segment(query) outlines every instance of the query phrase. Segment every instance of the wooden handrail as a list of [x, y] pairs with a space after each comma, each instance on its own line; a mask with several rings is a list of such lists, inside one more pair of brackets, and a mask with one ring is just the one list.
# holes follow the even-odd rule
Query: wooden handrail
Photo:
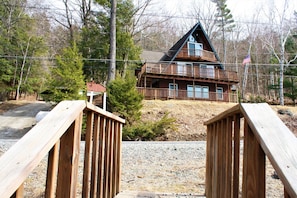
[[[121, 126], [126, 122], [124, 120], [83, 101], [63, 101], [56, 106], [52, 111], [6, 152], [0, 158], [0, 193], [2, 198], [11, 197], [14, 193], [19, 197], [23, 197], [21, 189], [26, 178], [47, 154], [49, 154], [46, 184], [45, 197], [75, 197], [76, 195], [78, 168], [78, 164], [83, 112], [86, 112], [87, 118], [85, 161], [83, 175], [85, 183], [82, 192], [86, 198], [92, 193], [102, 194], [96, 197], [112, 197], [119, 192], [120, 170]], [[95, 181], [89, 183], [91, 177], [99, 183], [109, 187], [104, 189], [106, 196], [103, 196], [102, 190], [89, 188]], [[92, 169], [103, 170], [108, 169], [113, 173], [105, 175], [112, 179], [107, 181], [92, 171]], [[97, 161], [111, 161], [111, 157], [115, 161], [108, 163], [109, 167], [98, 165]], [[91, 150], [97, 143], [101, 149], [101, 156], [97, 156], [97, 150]], [[99, 139], [99, 142], [95, 141], [94, 136], [105, 136], [105, 139]], [[113, 186], [109, 185], [111, 180]]]
[[244, 136], [243, 141], [244, 147], [243, 158], [242, 197], [265, 197], [265, 156], [267, 156], [278, 175], [284, 186], [285, 191], [284, 193], [286, 197], [297, 197], [297, 185], [296, 181], [297, 177], [297, 140], [293, 133], [289, 130], [272, 109], [265, 102], [260, 104], [239, 104], [206, 122], [207, 128], [207, 154], [206, 177], [206, 193], [207, 197], [234, 197], [238, 197], [239, 193], [239, 159], [240, 137], [239, 139], [241, 118], [244, 120]]
[[198, 92], [197, 92], [192, 91], [192, 92], [185, 90], [169, 90], [169, 88], [157, 88], [141, 87], [137, 87], [138, 92], [143, 95], [145, 99], [162, 99], [160, 100], [169, 99], [176, 99], [197, 100], [202, 100], [215, 101], [228, 102], [232, 102], [237, 103], [238, 101], [238, 97], [237, 92], [233, 92], [225, 93], [227, 92], [222, 93], [214, 92], [209, 92], [202, 94], [200, 91], [198, 96]]

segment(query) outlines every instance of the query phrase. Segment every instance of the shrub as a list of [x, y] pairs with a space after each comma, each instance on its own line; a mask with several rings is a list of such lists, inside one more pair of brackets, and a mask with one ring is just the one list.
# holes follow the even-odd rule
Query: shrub
[[143, 140], [141, 141], [148, 140], [154, 140], [158, 137], [165, 135], [167, 130], [171, 130], [175, 131], [177, 126], [175, 122], [177, 120], [176, 119], [172, 117], [168, 117], [168, 112], [166, 112], [164, 116], [158, 121], [154, 122], [140, 122], [136, 123], [131, 126], [125, 126], [123, 129], [123, 140]]
[[141, 115], [140, 109], [142, 108], [142, 103], [143, 97], [136, 89], [136, 78], [130, 77], [128, 77], [125, 79], [118, 78], [110, 82], [107, 87], [108, 101], [109, 109], [114, 113], [116, 113], [120, 116], [126, 120], [126, 124], [130, 126], [131, 125], [139, 120]]

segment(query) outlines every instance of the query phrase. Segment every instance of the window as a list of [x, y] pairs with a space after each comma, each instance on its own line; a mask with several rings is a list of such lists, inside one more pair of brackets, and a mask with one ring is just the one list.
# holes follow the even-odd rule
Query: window
[[181, 62], [177, 62], [177, 75], [181, 75], [183, 76], [188, 75], [192, 75], [193, 71], [192, 73], [193, 68], [192, 63]]
[[191, 56], [202, 56], [203, 44], [201, 43], [192, 42], [188, 42], [188, 55]]
[[202, 98], [208, 99], [209, 97], [209, 87], [205, 87], [207, 86], [203, 87], [202, 88]]
[[194, 93], [192, 92], [194, 92], [193, 87], [193, 85], [187, 85], [187, 97], [189, 98], [193, 98], [194, 97]]
[[192, 98], [207, 98], [205, 99], [209, 98], [209, 87], [205, 86], [196, 85], [192, 86], [194, 85], [187, 85], [187, 97]]
[[210, 65], [200, 64], [200, 77], [210, 78], [214, 78], [215, 76], [215, 74], [214, 65]]
[[217, 87], [216, 90], [217, 100], [223, 100], [223, 88], [221, 87]]
[[169, 96], [170, 98], [174, 98], [178, 96], [178, 84], [173, 83], [169, 83]]

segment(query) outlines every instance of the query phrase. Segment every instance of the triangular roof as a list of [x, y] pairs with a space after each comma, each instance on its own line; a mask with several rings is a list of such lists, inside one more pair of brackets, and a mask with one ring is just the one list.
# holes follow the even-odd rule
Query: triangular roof
[[[206, 41], [204, 44], [204, 45], [208, 50], [213, 52], [217, 60], [220, 62], [220, 59], [212, 44], [211, 43], [209, 38], [200, 22], [199, 22], [193, 26], [185, 35], [170, 48], [168, 53], [163, 56], [160, 60], [161, 61], [167, 61], [171, 62], [175, 60], [176, 57], [182, 49], [185, 44], [186, 44], [188, 40], [191, 35], [200, 35], [197, 37], [201, 38]], [[222, 69], [223, 68], [221, 64], [219, 63]]]

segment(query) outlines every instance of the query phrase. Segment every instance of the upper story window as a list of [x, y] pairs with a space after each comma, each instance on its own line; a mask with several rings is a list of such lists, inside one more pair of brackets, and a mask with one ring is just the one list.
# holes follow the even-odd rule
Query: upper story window
[[194, 37], [192, 36], [189, 37], [188, 46], [188, 55], [191, 56], [200, 56], [202, 55], [203, 45], [202, 43], [197, 43]]

